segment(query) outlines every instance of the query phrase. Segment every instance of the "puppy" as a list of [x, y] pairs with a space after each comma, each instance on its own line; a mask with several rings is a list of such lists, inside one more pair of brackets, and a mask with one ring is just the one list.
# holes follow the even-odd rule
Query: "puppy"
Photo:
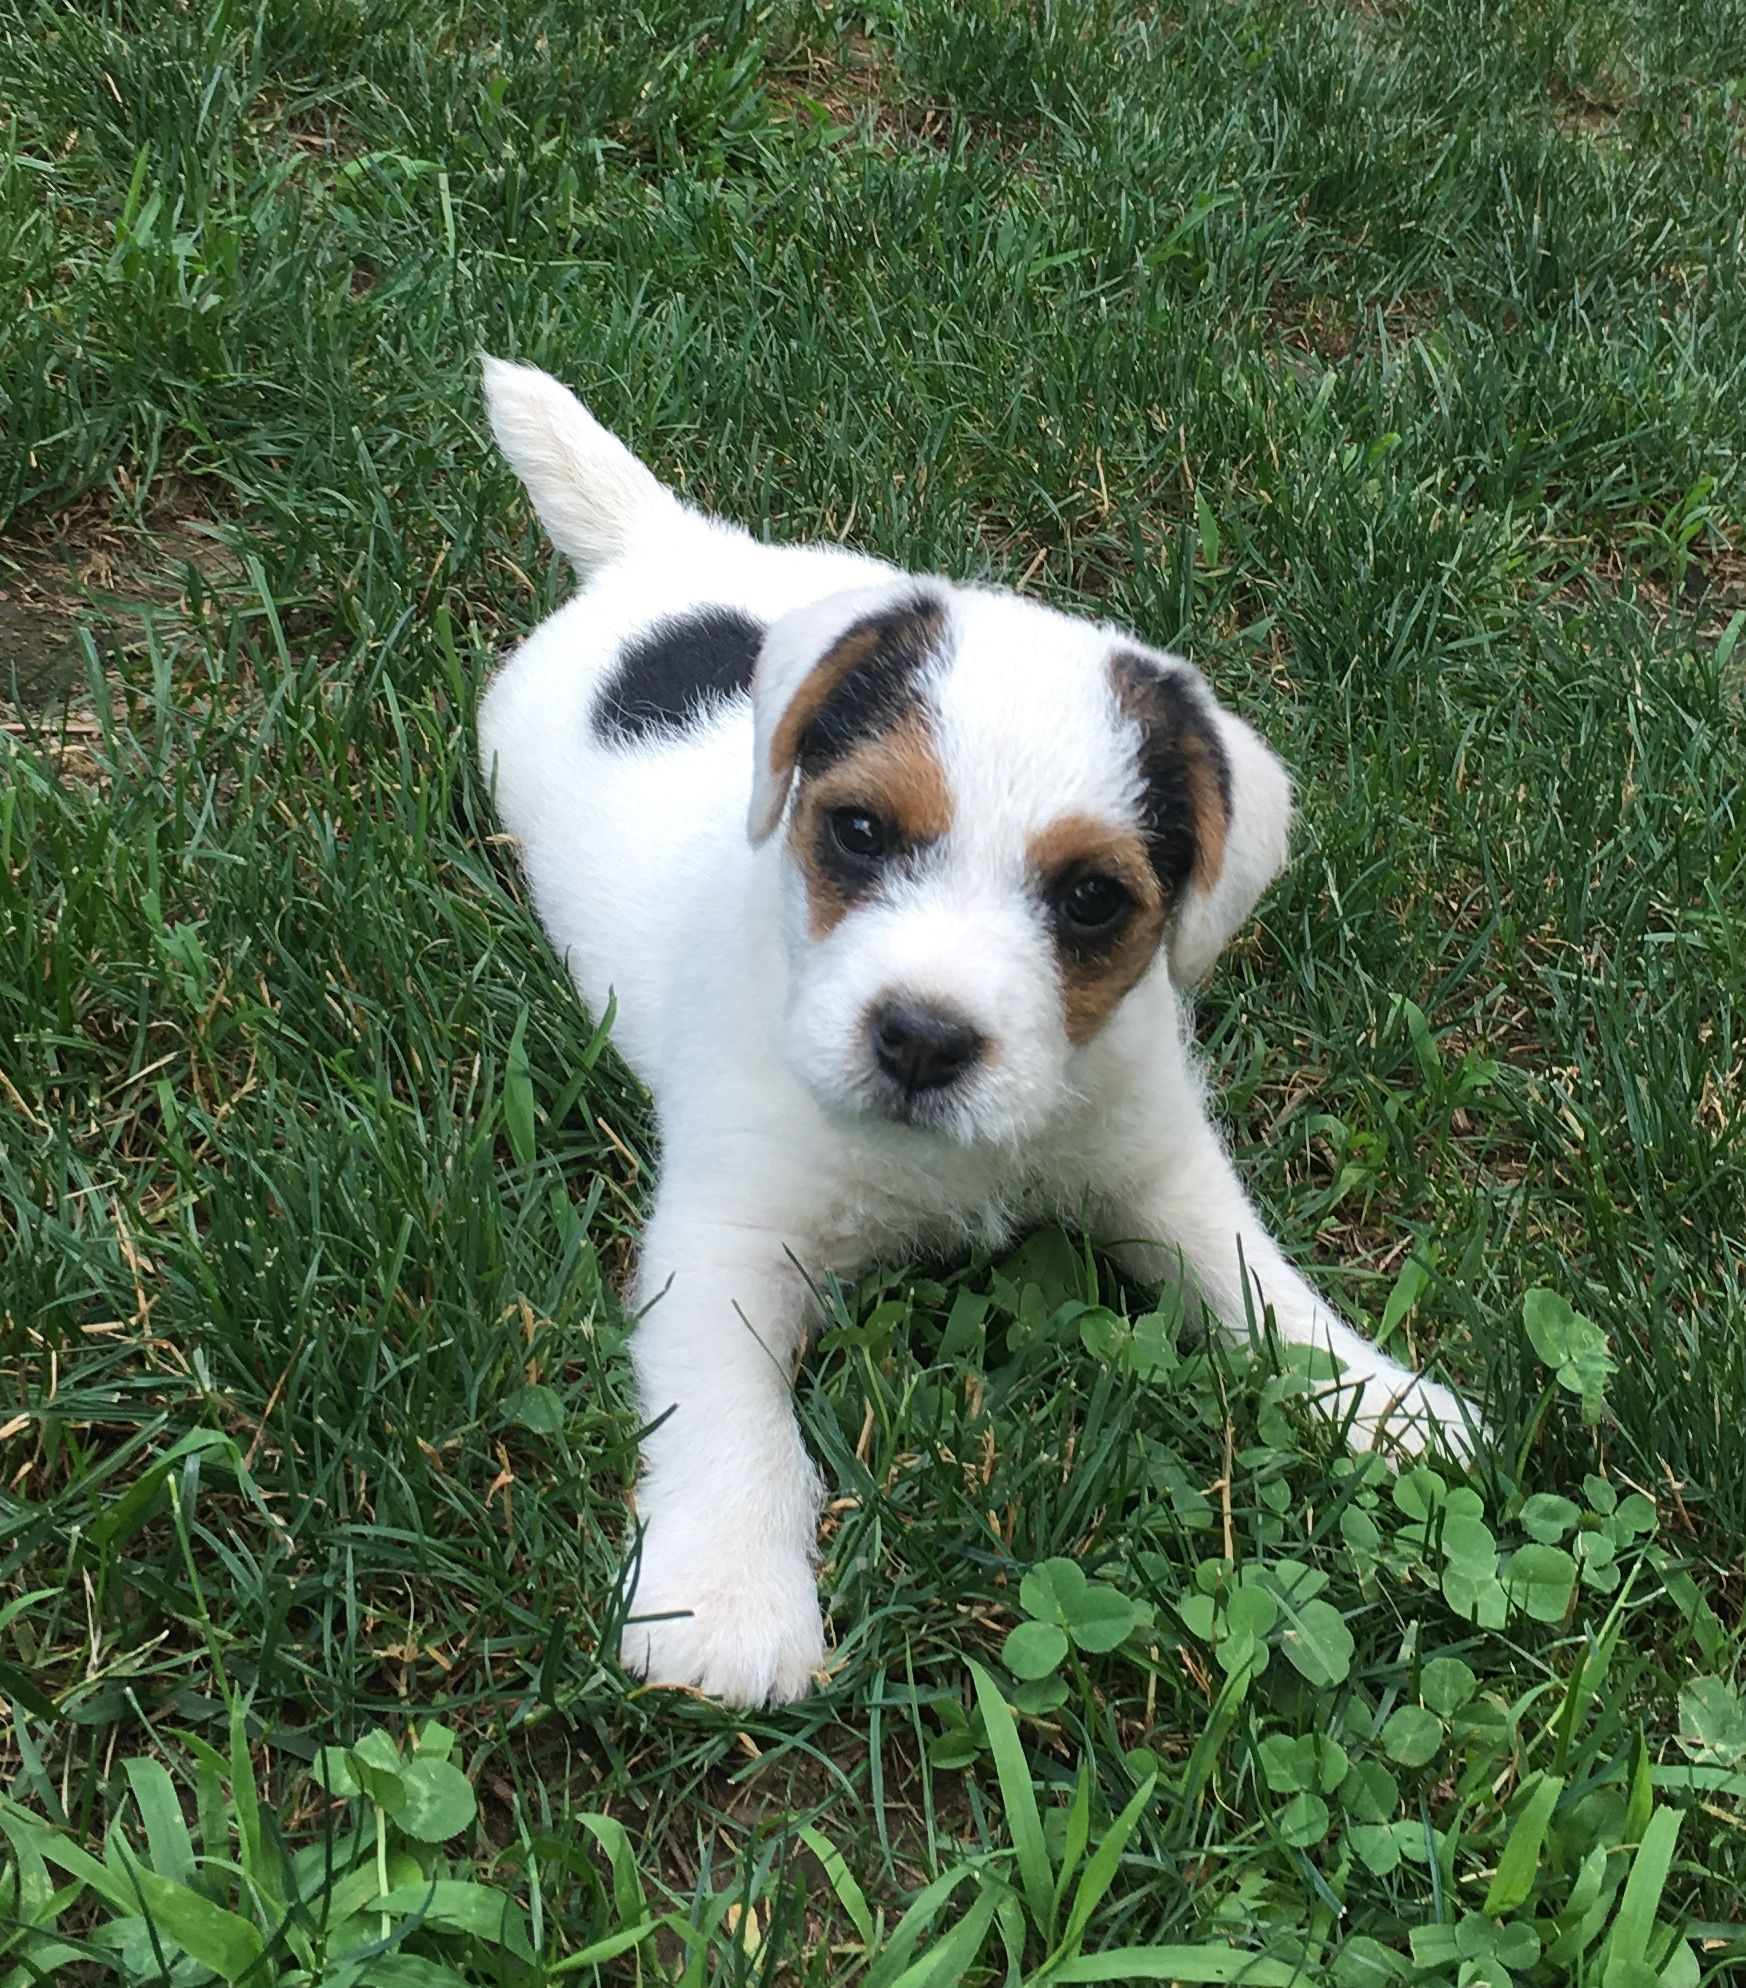
[[803, 1695], [826, 1654], [813, 1568], [820, 1487], [789, 1399], [816, 1279], [939, 1246], [997, 1242], [1038, 1217], [1082, 1218], [1148, 1279], [1176, 1278], [1234, 1336], [1270, 1306], [1281, 1338], [1331, 1352], [1340, 1376], [1319, 1399], [1359, 1444], [1416, 1449], [1435, 1433], [1461, 1453], [1478, 1422], [1458, 1396], [1389, 1360], [1335, 1316], [1290, 1266], [1246, 1198], [1208, 1114], [1189, 1049], [1182, 991], [1203, 975], [1285, 861], [1291, 801], [1284, 768], [1188, 665], [1117, 629], [1068, 617], [1000, 590], [919, 577], [838, 547], [773, 547], [685, 505], [546, 374], [487, 358], [483, 371], [494, 435], [583, 584], [507, 661], [480, 706], [480, 754], [545, 928], [592, 1012], [615, 1000], [614, 1041], [657, 1103], [663, 1172], [640, 1252], [633, 1358], [647, 1429], [637, 1504], [643, 1532], [622, 1656], [632, 1670], [750, 1705]]

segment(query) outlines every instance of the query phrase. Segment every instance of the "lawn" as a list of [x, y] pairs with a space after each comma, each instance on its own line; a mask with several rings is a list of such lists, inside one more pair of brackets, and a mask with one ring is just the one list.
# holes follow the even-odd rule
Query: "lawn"
[[[1746, 1965], [1746, 923], [1746, 7], [1738, 0], [1238, 0], [577, 5], [574, 0], [7, 0], [0, 7], [0, 1911], [0, 1982], [902, 1984], [1135, 1981], [1692, 1988]], [[1302, 1372], [1179, 1346], [1175, 1320], [1060, 1233], [999, 1259], [903, 1265], [831, 1302], [798, 1402], [829, 1487], [822, 1576], [835, 1652], [826, 1689], [751, 1717], [628, 1681], [613, 1657], [636, 1442], [619, 1301], [654, 1160], [647, 1106], [541, 939], [470, 754], [481, 683], [568, 583], [482, 430], [480, 348], [548, 366], [686, 494], [784, 538], [845, 537], [918, 569], [994, 579], [1181, 647], [1296, 767], [1302, 814], [1293, 864], [1200, 996], [1196, 1025], [1241, 1165], [1288, 1247], [1368, 1330], [1483, 1396], [1496, 1438], [1471, 1472], [1354, 1462], [1301, 1408]]]

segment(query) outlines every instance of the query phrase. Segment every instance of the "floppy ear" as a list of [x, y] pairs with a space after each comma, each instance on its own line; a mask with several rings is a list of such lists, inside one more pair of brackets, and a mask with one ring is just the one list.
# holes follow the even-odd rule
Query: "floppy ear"
[[1286, 863], [1292, 807], [1290, 780], [1284, 766], [1249, 726], [1220, 705], [1198, 673], [1177, 657], [1125, 648], [1117, 651], [1110, 666], [1119, 704], [1140, 726], [1146, 826], [1153, 863], [1175, 907], [1168, 942], [1170, 977], [1181, 987], [1199, 981]]
[[760, 651], [753, 678], [754, 774], [747, 830], [754, 844], [765, 841], [779, 825], [796, 772], [841, 756], [864, 736], [886, 729], [907, 705], [917, 673], [942, 651], [947, 621], [944, 587], [901, 576], [887, 583], [841, 592], [794, 611], [771, 626]]

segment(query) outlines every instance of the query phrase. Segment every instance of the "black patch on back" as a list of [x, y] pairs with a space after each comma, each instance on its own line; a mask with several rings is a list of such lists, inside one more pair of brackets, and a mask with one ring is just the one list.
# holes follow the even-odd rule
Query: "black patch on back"
[[800, 774], [813, 775], [845, 757], [861, 743], [888, 730], [915, 706], [915, 678], [939, 658], [947, 621], [941, 602], [924, 592], [911, 599], [863, 618], [843, 632], [819, 665], [828, 669], [836, 657], [852, 658], [805, 725], [798, 743], [795, 763]]
[[626, 644], [596, 703], [592, 723], [601, 740], [640, 740], [687, 727], [709, 707], [748, 694], [765, 627], [748, 614], [730, 608], [708, 607], [662, 619]]
[[1117, 651], [1110, 661], [1120, 703], [1141, 725], [1140, 764], [1143, 784], [1140, 825], [1152, 867], [1169, 904], [1173, 903], [1194, 869], [1200, 851], [1192, 783], [1202, 771], [1210, 771], [1216, 779], [1227, 822], [1231, 812], [1231, 771], [1215, 722], [1195, 681], [1180, 669], [1160, 669], [1154, 661], [1134, 652]]

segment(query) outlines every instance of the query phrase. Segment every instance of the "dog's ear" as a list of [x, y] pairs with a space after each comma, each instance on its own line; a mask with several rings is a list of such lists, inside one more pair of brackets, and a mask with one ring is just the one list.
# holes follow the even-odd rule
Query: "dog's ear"
[[1285, 768], [1251, 728], [1219, 704], [1197, 672], [1179, 658], [1123, 646], [1109, 665], [1119, 705], [1140, 727], [1145, 826], [1154, 866], [1175, 908], [1167, 945], [1171, 978], [1181, 987], [1200, 980], [1286, 862], [1292, 807], [1290, 780]]
[[780, 824], [795, 773], [841, 756], [866, 735], [887, 729], [914, 696], [916, 675], [942, 652], [948, 626], [944, 586], [897, 575], [890, 582], [835, 594], [792, 612], [771, 626], [760, 651], [753, 682], [755, 764], [747, 831], [755, 844], [765, 841]]

